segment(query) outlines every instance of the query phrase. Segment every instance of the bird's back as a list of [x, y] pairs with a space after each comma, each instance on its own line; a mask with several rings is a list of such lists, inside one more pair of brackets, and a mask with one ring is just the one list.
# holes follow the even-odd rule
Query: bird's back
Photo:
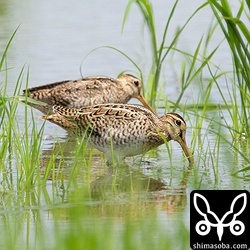
[[28, 92], [27, 93], [27, 96], [33, 99], [41, 101], [50, 105], [62, 105], [60, 106], [79, 108], [100, 103], [105, 103], [108, 99], [112, 99], [112, 93], [115, 94], [117, 86], [117, 82], [115, 79], [106, 77], [99, 76], [95, 76], [72, 81], [71, 80], [58, 82], [53, 83], [28, 89], [27, 91], [25, 89], [24, 93]]
[[[147, 109], [140, 105], [118, 104], [104, 104], [85, 108], [77, 109], [73, 109], [57, 106], [52, 106], [55, 114], [44, 118], [56, 123], [67, 130], [68, 130], [68, 122], [72, 123], [73, 130], [71, 132], [87, 136], [92, 144], [99, 150], [108, 154], [113, 151], [122, 158], [126, 156], [138, 155], [145, 152], [161, 143], [157, 142], [156, 142], [155, 146], [150, 137], [152, 133], [156, 133], [155, 128], [156, 123], [160, 122], [157, 116]], [[66, 127], [58, 123], [58, 118], [65, 121]], [[74, 128], [76, 124], [77, 129]]]

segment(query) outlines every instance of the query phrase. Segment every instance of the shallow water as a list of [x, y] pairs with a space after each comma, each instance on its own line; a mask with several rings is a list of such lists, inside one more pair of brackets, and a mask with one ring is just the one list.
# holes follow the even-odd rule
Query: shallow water
[[[41, 171], [43, 171], [52, 154], [56, 152], [56, 148], [65, 148], [58, 155], [55, 161], [55, 169], [59, 164], [64, 180], [61, 184], [48, 180], [46, 187], [38, 196], [34, 195], [23, 212], [32, 213], [38, 211], [48, 231], [44, 234], [53, 241], [53, 232], [56, 226], [67, 228], [70, 208], [83, 203], [89, 206], [88, 215], [83, 219], [108, 217], [115, 218], [117, 228], [128, 210], [136, 218], [138, 211], [150, 217], [156, 214], [166, 227], [173, 222], [172, 214], [183, 214], [188, 217], [188, 204], [189, 194], [194, 188], [207, 189], [250, 189], [250, 182], [236, 178], [230, 175], [244, 165], [244, 159], [233, 153], [226, 143], [221, 142], [219, 159], [216, 158], [216, 146], [218, 142], [215, 132], [222, 132], [225, 138], [230, 138], [228, 131], [211, 123], [211, 118], [230, 120], [229, 114], [220, 108], [207, 112], [201, 130], [203, 145], [198, 145], [194, 148], [195, 162], [194, 171], [189, 171], [188, 163], [176, 142], [170, 143], [171, 161], [165, 145], [146, 155], [141, 160], [141, 156], [127, 159], [129, 167], [114, 169], [107, 167], [101, 153], [90, 149], [92, 157], [91, 168], [87, 169], [83, 163], [79, 168], [74, 182], [69, 191], [64, 189], [73, 171], [72, 166], [74, 159], [74, 145], [69, 143], [65, 131], [52, 124], [46, 122], [43, 137], [43, 150], [41, 158]], [[25, 72], [29, 71], [28, 85], [30, 87], [62, 80], [79, 78], [83, 75], [104, 75], [115, 77], [123, 70], [129, 70], [133, 73], [138, 73], [128, 60], [116, 52], [106, 48], [99, 49], [87, 56], [93, 50], [102, 46], [112, 46], [125, 52], [141, 67], [146, 80], [149, 71], [151, 56], [146, 32], [142, 31], [142, 18], [135, 6], [122, 33], [121, 30], [123, 16], [127, 2], [111, 0], [106, 1], [104, 6], [101, 0], [87, 1], [29, 1], [6, 0], [1, 2], [0, 20], [2, 28], [0, 47], [0, 53], [4, 50], [6, 44], [13, 31], [20, 25], [8, 53], [8, 95], [12, 96], [15, 84], [21, 69], [25, 64]], [[199, 13], [186, 28], [178, 44], [182, 50], [193, 52], [202, 35], [207, 29], [211, 21], [211, 11], [207, 8]], [[183, 58], [175, 55], [174, 59], [168, 58], [163, 68], [162, 82], [164, 94], [172, 101], [176, 101], [180, 88], [178, 74]], [[168, 35], [172, 37], [178, 25], [182, 24], [203, 1], [180, 1]], [[154, 1], [156, 21], [160, 39], [164, 26], [164, 21], [170, 10], [171, 3]], [[223, 71], [231, 70], [231, 57], [226, 43], [222, 42], [219, 52], [213, 57], [213, 62], [221, 67]], [[188, 89], [182, 99], [183, 104], [203, 102], [196, 97], [201, 97], [199, 87]], [[192, 134], [197, 130], [192, 110], [188, 110], [187, 125], [187, 143], [191, 145]], [[24, 104], [18, 106], [17, 118], [21, 130], [24, 123]], [[217, 89], [213, 87], [210, 101], [219, 105], [222, 101]], [[211, 47], [216, 46], [223, 40], [220, 32], [216, 32]], [[83, 195], [80, 199], [78, 193], [90, 192], [95, 199], [89, 200]], [[24, 236], [28, 234], [30, 239], [36, 238], [35, 234], [24, 228]], [[213, 168], [218, 160], [218, 176], [214, 175]], [[91, 181], [91, 191], [84, 185], [84, 181]], [[227, 90], [226, 82], [220, 81], [220, 88]], [[37, 227], [35, 219], [33, 224], [27, 221], [27, 227]], [[36, 119], [37, 127], [42, 126], [43, 120]], [[18, 169], [12, 169], [14, 177], [18, 175]], [[41, 113], [34, 110], [34, 116], [39, 117]], [[165, 109], [158, 109], [159, 114], [165, 113]], [[225, 98], [231, 101], [225, 90]], [[209, 73], [204, 71], [204, 80]], [[26, 85], [24, 76], [22, 87]], [[2, 82], [5, 74], [1, 74]], [[63, 154], [63, 164], [60, 160]]]

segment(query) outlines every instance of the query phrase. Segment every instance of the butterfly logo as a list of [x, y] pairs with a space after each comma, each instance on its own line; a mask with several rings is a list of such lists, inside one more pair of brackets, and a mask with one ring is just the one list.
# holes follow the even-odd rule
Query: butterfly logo
[[[198, 234], [202, 236], [207, 235], [210, 231], [212, 226], [213, 227], [217, 228], [217, 234], [220, 242], [222, 238], [224, 231], [224, 227], [229, 227], [231, 233], [236, 236], [243, 234], [245, 230], [245, 226], [242, 221], [238, 220], [237, 219], [237, 215], [238, 216], [243, 212], [246, 207], [247, 203], [247, 194], [245, 193], [240, 194], [235, 197], [232, 202], [230, 208], [230, 210], [225, 213], [220, 220], [217, 215], [212, 211], [210, 210], [210, 206], [206, 198], [202, 195], [198, 193], [195, 193], [193, 199], [194, 206], [196, 210], [204, 219], [196, 223], [195, 229]], [[243, 199], [243, 204], [239, 211], [234, 211], [237, 210], [234, 205], [241, 199]], [[205, 209], [207, 211], [201, 211], [204, 210], [204, 206], [203, 205], [203, 209], [198, 207], [198, 203], [197, 201], [199, 200], [205, 204]], [[227, 218], [228, 220], [228, 216], [232, 217], [231, 221], [227, 223], [224, 223]], [[211, 219], [213, 219], [213, 222], [211, 222]]]

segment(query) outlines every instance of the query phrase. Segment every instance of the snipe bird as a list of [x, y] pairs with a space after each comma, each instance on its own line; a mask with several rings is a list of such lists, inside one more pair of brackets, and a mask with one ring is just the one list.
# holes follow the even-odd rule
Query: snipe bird
[[127, 103], [131, 98], [136, 98], [146, 107], [153, 111], [151, 107], [141, 93], [142, 87], [142, 82], [134, 76], [129, 74], [123, 74], [116, 79], [103, 76], [94, 76], [71, 81], [71, 80], [53, 83], [27, 89], [23, 91], [23, 94], [30, 98], [43, 102], [46, 105], [40, 105], [32, 102], [28, 102], [29, 105], [39, 110], [45, 114], [52, 114], [52, 105], [57, 105], [72, 108], [80, 108], [98, 104], [111, 103]]
[[159, 117], [148, 109], [140, 105], [120, 104], [102, 104], [78, 109], [74, 108], [70, 108], [54, 105], [53, 110], [54, 114], [41, 117], [60, 126], [69, 132], [79, 136], [83, 136], [97, 149], [105, 153], [109, 164], [114, 159], [116, 163], [121, 161], [128, 156], [132, 156], [144, 153], [163, 144], [167, 141], [173, 140], [178, 142], [183, 150], [191, 165], [194, 161], [186, 142], [186, 124], [183, 118], [176, 113], [168, 113]]

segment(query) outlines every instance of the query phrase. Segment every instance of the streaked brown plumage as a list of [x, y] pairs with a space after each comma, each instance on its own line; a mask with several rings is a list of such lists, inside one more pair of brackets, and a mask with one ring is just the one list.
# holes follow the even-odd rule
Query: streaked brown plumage
[[60, 126], [69, 132], [80, 136], [84, 136], [96, 148], [106, 154], [109, 163], [112, 162], [112, 157], [118, 162], [122, 160], [127, 156], [132, 156], [144, 153], [151, 149], [159, 146], [166, 141], [174, 140], [178, 142], [182, 148], [190, 163], [193, 164], [193, 157], [187, 146], [185, 137], [186, 133], [186, 124], [182, 117], [175, 113], [168, 113], [159, 117], [149, 110], [140, 105], [118, 104], [103, 104], [79, 109], [57, 106], [53, 106], [54, 114], [42, 117]]
[[140, 80], [134, 76], [129, 74], [124, 74], [116, 79], [103, 76], [96, 76], [84, 78], [78, 80], [57, 82], [24, 90], [25, 95], [27, 92], [27, 97], [46, 103], [48, 105], [41, 105], [29, 102], [27, 103], [45, 114], [51, 114], [53, 104], [56, 105], [72, 108], [79, 108], [106, 103], [127, 103], [131, 98], [136, 98], [146, 107], [153, 111], [151, 107], [141, 94], [142, 84]]

